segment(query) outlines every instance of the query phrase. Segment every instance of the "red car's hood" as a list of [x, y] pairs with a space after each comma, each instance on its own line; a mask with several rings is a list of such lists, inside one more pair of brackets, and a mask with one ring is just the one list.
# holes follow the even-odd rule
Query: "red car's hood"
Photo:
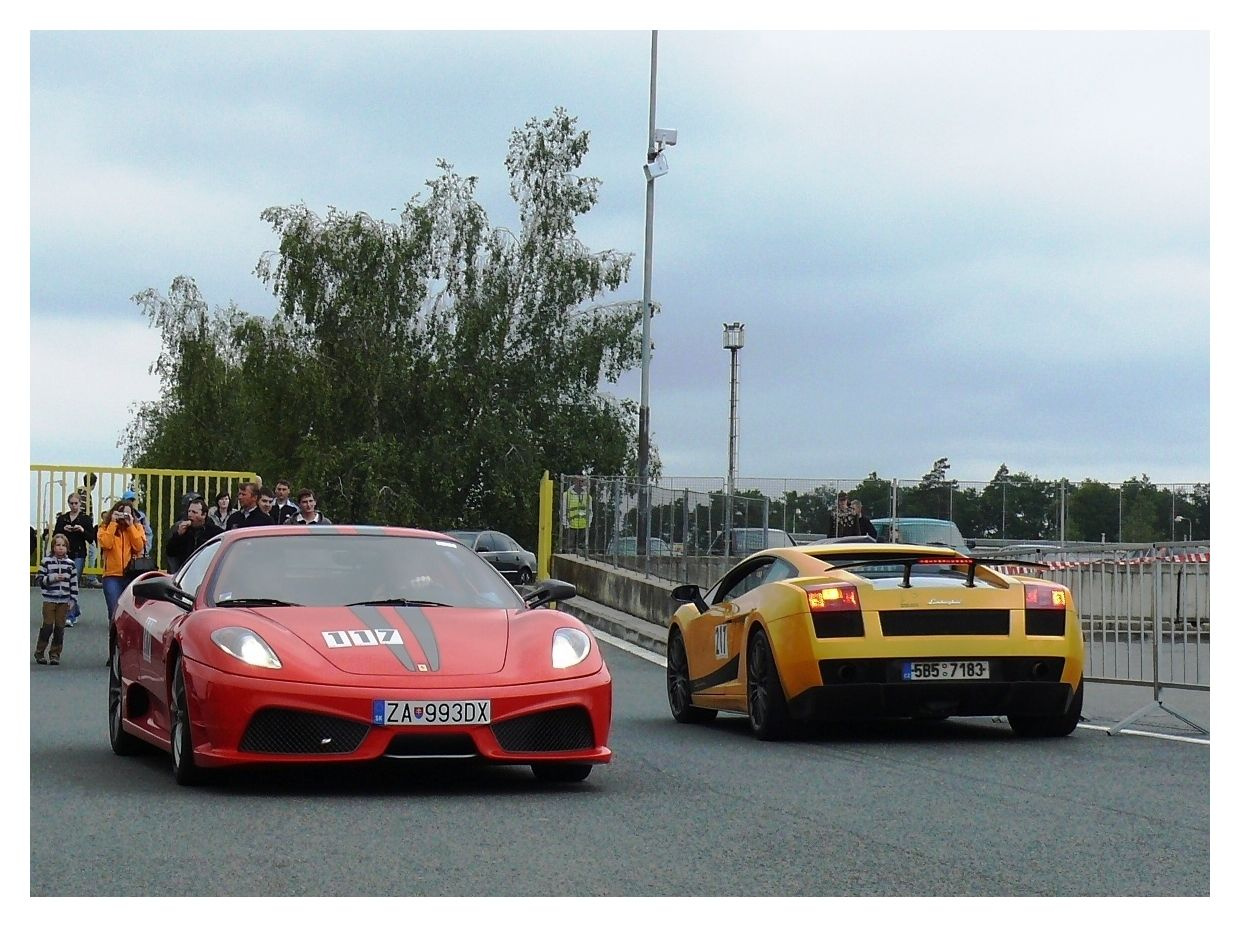
[[254, 612], [299, 638], [340, 670], [359, 675], [404, 675], [429, 672], [439, 675], [471, 675], [499, 673], [504, 666], [508, 640], [508, 612], [504, 610], [402, 606], [355, 606], [254, 608]]

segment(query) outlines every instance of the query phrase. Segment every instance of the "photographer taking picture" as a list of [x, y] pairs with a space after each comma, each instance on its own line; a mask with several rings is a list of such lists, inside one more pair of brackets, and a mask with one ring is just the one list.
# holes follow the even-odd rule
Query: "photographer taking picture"
[[125, 575], [132, 558], [142, 556], [146, 548], [146, 532], [135, 516], [132, 502], [122, 497], [102, 517], [97, 533], [97, 541], [101, 554], [103, 569], [103, 589], [107, 606], [109, 622], [113, 621], [118, 598], [129, 582]]

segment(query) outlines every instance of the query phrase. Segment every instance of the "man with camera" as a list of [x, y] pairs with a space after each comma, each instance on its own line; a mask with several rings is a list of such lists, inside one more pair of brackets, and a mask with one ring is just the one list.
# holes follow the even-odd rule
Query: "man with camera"
[[177, 522], [165, 545], [169, 571], [177, 572], [191, 554], [211, 538], [222, 533], [222, 529], [209, 520], [205, 508], [205, 503], [201, 498], [191, 499], [187, 505], [185, 518]]

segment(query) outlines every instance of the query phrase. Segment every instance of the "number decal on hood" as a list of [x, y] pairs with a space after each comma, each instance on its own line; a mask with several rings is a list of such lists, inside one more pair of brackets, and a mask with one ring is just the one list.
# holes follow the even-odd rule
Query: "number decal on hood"
[[334, 648], [360, 646], [374, 646], [383, 645], [396, 646], [403, 645], [403, 640], [398, 629], [390, 628], [374, 628], [376, 629], [322, 631], [322, 634], [327, 647]]

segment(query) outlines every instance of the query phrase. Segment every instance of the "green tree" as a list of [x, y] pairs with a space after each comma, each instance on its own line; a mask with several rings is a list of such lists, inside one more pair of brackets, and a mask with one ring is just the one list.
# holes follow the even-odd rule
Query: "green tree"
[[1082, 481], [1068, 499], [1068, 539], [1102, 543], [1103, 538], [1112, 542], [1119, 539], [1120, 495], [1118, 491], [1103, 483], [1088, 479]]
[[278, 236], [279, 248], [262, 256], [255, 271], [279, 299], [276, 319], [249, 316], [234, 307], [211, 316], [191, 282], [179, 277], [167, 298], [148, 290], [137, 298], [163, 334], [163, 349], [155, 368], [162, 382], [160, 399], [135, 411], [131, 460], [150, 466], [247, 466], [315, 486], [334, 520], [424, 525], [439, 528], [487, 523], [505, 528], [532, 545], [537, 521], [537, 483], [542, 472], [629, 473], [636, 469], [636, 408], [599, 391], [640, 361], [640, 302], [598, 303], [627, 280], [632, 256], [611, 251], [591, 252], [576, 238], [575, 221], [598, 202], [599, 181], [578, 174], [588, 149], [588, 135], [560, 108], [547, 119], [532, 119], [512, 133], [505, 163], [521, 223], [519, 233], [493, 227], [474, 198], [477, 178], [460, 176], [443, 160], [426, 196], [413, 196], [394, 223], [331, 208], [321, 217], [303, 205], [270, 208], [261, 214]]

